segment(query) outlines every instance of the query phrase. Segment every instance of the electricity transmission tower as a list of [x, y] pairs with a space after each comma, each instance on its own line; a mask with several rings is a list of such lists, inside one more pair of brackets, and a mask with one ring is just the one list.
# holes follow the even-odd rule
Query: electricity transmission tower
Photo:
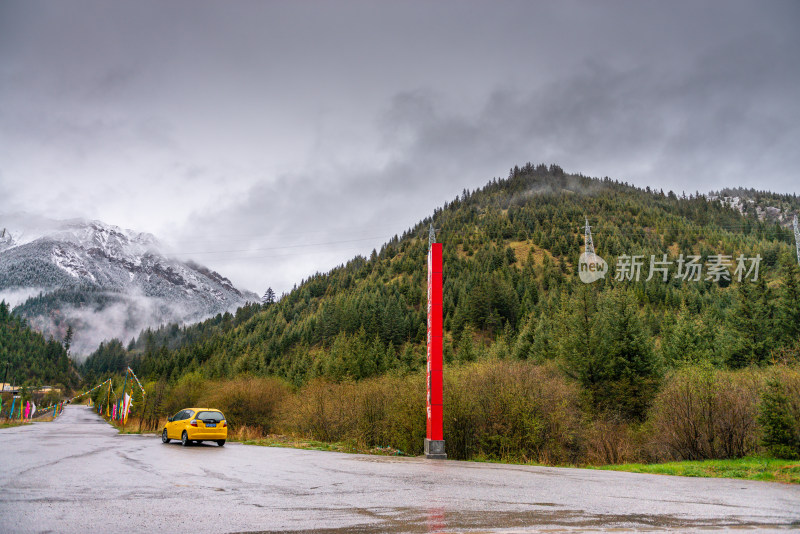
[[793, 221], [794, 232], [796, 244], [797, 255], [798, 261], [798, 265], [800, 265], [800, 229], [798, 226], [798, 218], [795, 214]]
[[595, 251], [592, 238], [590, 226], [587, 217], [585, 225], [585, 252], [587, 259], [593, 258], [595, 255]]

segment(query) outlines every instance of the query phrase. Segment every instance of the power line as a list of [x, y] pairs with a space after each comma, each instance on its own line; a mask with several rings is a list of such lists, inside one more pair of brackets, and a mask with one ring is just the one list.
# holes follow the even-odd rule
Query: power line
[[[240, 233], [220, 234], [209, 234], [203, 233], [203, 238], [177, 239], [173, 242], [182, 243], [187, 243], [204, 242], [217, 240], [236, 241], [264, 238], [295, 238], [299, 236], [313, 236], [321, 234], [326, 234], [332, 231], [339, 233], [345, 233], [357, 230], [362, 230], [365, 226], [342, 227], [336, 228], [327, 227], [323, 230], [319, 230], [307, 232], [293, 232], [277, 234], [273, 233], [244, 234]], [[379, 230], [386, 229], [390, 231], [408, 223], [406, 221], [398, 221], [395, 223], [389, 223], [381, 225], [367, 225], [373, 230]], [[419, 225], [419, 221], [408, 227], [411, 229]]]
[[299, 248], [317, 246], [323, 246], [358, 242], [379, 239], [385, 239], [393, 237], [391, 236], [373, 236], [363, 238], [347, 240], [291, 245], [253, 249], [224, 250], [210, 251], [178, 252], [169, 253], [172, 255], [187, 255], [210, 254], [230, 253], [253, 252], [262, 252], [274, 250], [279, 250], [291, 248]]

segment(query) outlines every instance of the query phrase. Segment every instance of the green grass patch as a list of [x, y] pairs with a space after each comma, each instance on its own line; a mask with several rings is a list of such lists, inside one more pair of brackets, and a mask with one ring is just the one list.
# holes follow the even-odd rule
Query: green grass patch
[[626, 464], [590, 467], [595, 469], [622, 471], [641, 473], [697, 477], [733, 478], [740, 479], [800, 484], [800, 461], [775, 459], [759, 457], [748, 457], [740, 459], [672, 462], [659, 464]]

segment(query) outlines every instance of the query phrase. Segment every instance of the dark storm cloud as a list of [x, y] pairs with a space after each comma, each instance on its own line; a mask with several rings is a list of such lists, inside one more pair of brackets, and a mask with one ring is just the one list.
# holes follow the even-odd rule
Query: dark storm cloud
[[139, 2], [127, 4], [72, 0], [58, 3], [4, 2], [0, 7], [0, 208], [96, 217], [115, 224], [155, 232], [179, 253], [210, 265], [243, 286], [261, 291], [269, 284], [282, 292], [305, 276], [376, 248], [388, 237], [406, 229], [467, 188], [473, 189], [527, 161], [557, 163], [570, 171], [688, 192], [737, 185], [797, 192], [800, 67], [800, 5], [796, 2], [400, 2], [235, 2]]

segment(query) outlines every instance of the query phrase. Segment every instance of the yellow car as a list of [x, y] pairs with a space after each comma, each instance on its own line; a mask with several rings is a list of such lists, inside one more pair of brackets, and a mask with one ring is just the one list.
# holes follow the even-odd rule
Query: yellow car
[[162, 442], [166, 444], [173, 439], [180, 439], [183, 446], [189, 446], [192, 442], [215, 441], [220, 447], [225, 444], [227, 436], [227, 422], [224, 415], [219, 410], [206, 408], [188, 408], [178, 412], [167, 420], [162, 432]]

